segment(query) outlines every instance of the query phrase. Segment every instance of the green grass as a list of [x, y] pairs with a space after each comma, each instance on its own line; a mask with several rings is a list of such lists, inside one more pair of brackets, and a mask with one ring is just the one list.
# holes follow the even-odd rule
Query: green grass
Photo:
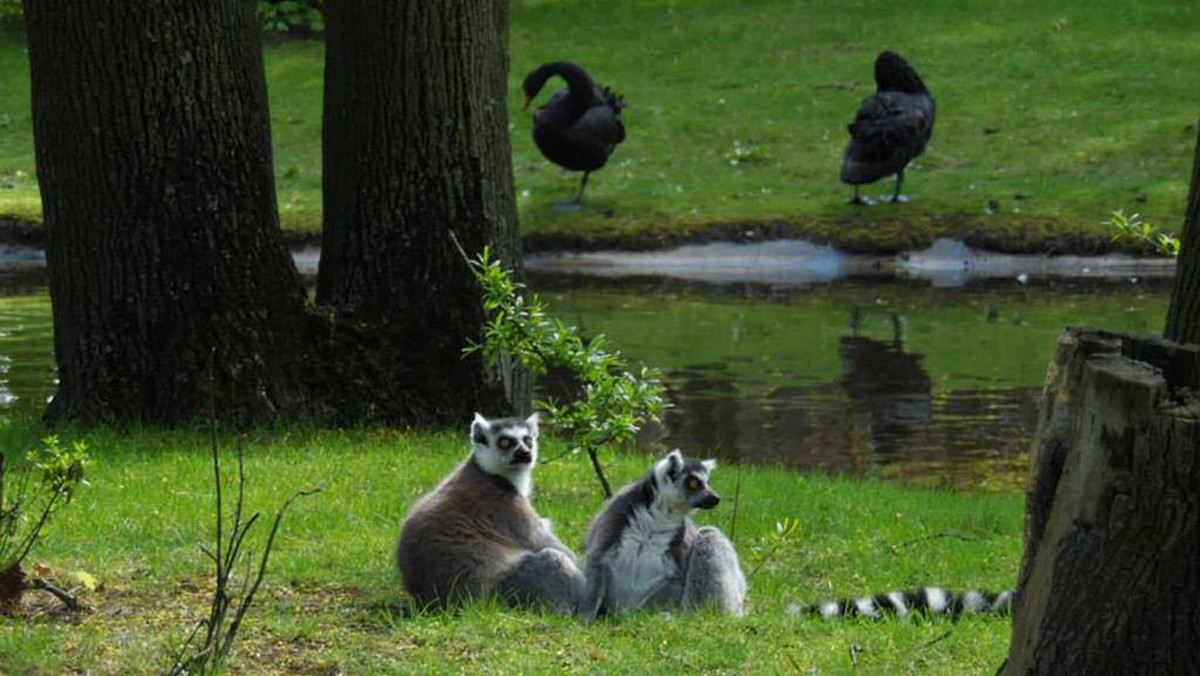
[[[403, 594], [392, 560], [395, 539], [405, 510], [463, 458], [466, 432], [294, 431], [254, 434], [245, 441], [249, 507], [270, 514], [293, 490], [322, 484], [324, 492], [295, 504], [284, 521], [268, 577], [233, 655], [232, 673], [461, 673], [487, 669], [514, 673], [664, 673], [680, 669], [698, 673], [851, 672], [851, 647], [856, 645], [859, 669], [871, 673], [959, 674], [992, 672], [1006, 654], [1010, 624], [1002, 618], [970, 618], [963, 621], [827, 622], [785, 613], [790, 603], [926, 583], [997, 588], [1013, 584], [1021, 548], [1021, 499], [1013, 493], [955, 493], [801, 475], [769, 467], [742, 467], [735, 541], [751, 579], [751, 616], [737, 621], [705, 613], [684, 616], [644, 613], [583, 625], [573, 620], [504, 610], [485, 603], [457, 613], [401, 617], [396, 611]], [[28, 594], [24, 617], [0, 618], [0, 663], [23, 673], [161, 673], [172, 648], [203, 611], [209, 573], [198, 546], [211, 536], [212, 477], [207, 438], [203, 431], [140, 431], [124, 435], [102, 430], [87, 435], [94, 456], [87, 486], [62, 514], [33, 558], [65, 580], [78, 569], [99, 577], [100, 589], [80, 592], [94, 612], [75, 618], [56, 613], [48, 596]], [[602, 498], [584, 460], [571, 456], [540, 467], [535, 504], [554, 521], [564, 541], [577, 546]], [[726, 465], [714, 477], [726, 500], [703, 520], [729, 530], [738, 469]], [[31, 446], [42, 431], [36, 424], [12, 421], [0, 427], [0, 442], [8, 453]], [[652, 459], [635, 453], [610, 456], [610, 477], [622, 484], [644, 474]], [[773, 552], [777, 521], [796, 519], [799, 527]], [[232, 472], [232, 443], [224, 442], [226, 470]], [[551, 440], [543, 454], [552, 457], [563, 448]]]
[[[577, 238], [678, 236], [716, 224], [739, 224], [738, 233], [769, 222], [848, 246], [918, 246], [938, 235], [982, 237], [1000, 246], [1046, 248], [1055, 237], [1082, 233], [1103, 244], [1109, 232], [1100, 223], [1119, 207], [1173, 231], [1181, 221], [1196, 130], [1194, 91], [1189, 76], [1200, 57], [1191, 29], [1200, 21], [1200, 5], [1169, 0], [1121, 2], [1100, 11], [1082, 0], [1017, 0], [1001, 3], [937, 0], [916, 5], [870, 0], [836, 3], [807, 0], [759, 0], [752, 2], [637, 0], [615, 4], [598, 0], [525, 0], [514, 3], [511, 29], [510, 124], [521, 226], [526, 234]], [[850, 191], [836, 181], [848, 124], [860, 100], [873, 89], [871, 63], [884, 47], [909, 56], [938, 98], [939, 116], [932, 144], [909, 173], [908, 190], [919, 198], [907, 206], [854, 210], [843, 203]], [[557, 213], [551, 205], [572, 195], [578, 180], [545, 162], [531, 143], [529, 115], [519, 110], [521, 77], [541, 62], [563, 58], [577, 61], [627, 97], [629, 138], [589, 186], [587, 206], [581, 213]], [[267, 63], [281, 213], [286, 227], [312, 230], [320, 225], [320, 151], [323, 45], [315, 40], [267, 47]], [[0, 35], [0, 174], [15, 186], [0, 192], [0, 213], [30, 216], [38, 211], [28, 108], [27, 63], [18, 33]]]

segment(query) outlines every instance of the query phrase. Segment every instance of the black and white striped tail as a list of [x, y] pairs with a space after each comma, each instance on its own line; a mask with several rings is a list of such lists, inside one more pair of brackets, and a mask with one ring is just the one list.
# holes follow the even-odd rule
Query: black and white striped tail
[[858, 616], [862, 617], [879, 618], [889, 615], [905, 617], [911, 614], [944, 615], [956, 618], [963, 615], [985, 613], [1005, 615], [1011, 614], [1014, 590], [1007, 590], [997, 593], [973, 590], [957, 592], [940, 587], [925, 587], [917, 590], [898, 591], [858, 598], [828, 601], [807, 609], [827, 619]]

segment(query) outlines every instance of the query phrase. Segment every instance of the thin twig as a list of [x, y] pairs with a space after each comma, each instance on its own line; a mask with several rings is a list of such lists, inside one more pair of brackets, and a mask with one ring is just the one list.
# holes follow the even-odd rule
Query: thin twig
[[55, 505], [62, 493], [59, 486], [55, 486], [52, 490], [51, 496], [49, 500], [43, 508], [39, 518], [34, 527], [21, 542], [17, 549], [18, 553], [14, 560], [18, 562], [23, 561], [28, 555], [37, 541], [41, 531], [48, 521]]
[[570, 449], [551, 457], [544, 459], [539, 458], [538, 462], [539, 466], [544, 466], [568, 456], [575, 454], [576, 449]]
[[321, 486], [311, 489], [295, 491], [277, 512], [261, 558], [257, 575], [248, 592], [243, 596], [241, 605], [237, 610], [228, 630], [225, 643], [222, 647], [220, 655], [224, 656], [228, 654], [234, 637], [265, 575], [273, 545], [283, 518], [286, 512], [295, 500], [321, 492]]
[[63, 602], [70, 611], [77, 612], [85, 608], [81, 605], [76, 597], [67, 591], [56, 586], [44, 579], [40, 578], [34, 578], [29, 588], [45, 591], [55, 596]]
[[742, 463], [738, 462], [737, 467], [735, 483], [735, 489], [731, 519], [729, 541], [736, 545], [737, 520], [740, 502], [740, 496], [742, 481]]
[[949, 631], [947, 631], [939, 636], [923, 644], [923, 647], [928, 647], [933, 645], [950, 637], [953, 634]]
[[931, 535], [924, 536], [895, 544], [891, 547], [896, 548], [908, 547], [932, 540], [941, 539], [956, 539], [964, 541], [977, 541], [978, 538], [971, 537], [958, 533], [954, 533], [942, 531]]
[[474, 266], [470, 258], [461, 244], [453, 230], [447, 230], [449, 237], [462, 258], [473, 271]]
[[771, 548], [759, 560], [746, 576], [747, 580], [751, 579], [767, 561], [771, 559], [776, 551], [783, 545], [796, 527], [795, 523], [789, 523], [788, 527], [779, 534]]
[[597, 451], [593, 448], [588, 448], [588, 454], [597, 477], [601, 483], [605, 498], [608, 499], [612, 497], [613, 493], [610, 482], [609, 482], [599, 461]]

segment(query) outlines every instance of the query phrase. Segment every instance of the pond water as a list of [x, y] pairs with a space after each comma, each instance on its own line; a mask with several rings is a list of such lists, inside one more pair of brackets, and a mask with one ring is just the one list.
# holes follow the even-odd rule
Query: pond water
[[[1170, 267], [1127, 260], [996, 258], [958, 249], [894, 258], [849, 257], [781, 242], [763, 249], [730, 245], [685, 248], [672, 257], [661, 254], [597, 254], [529, 258], [528, 281], [555, 314], [591, 335], [603, 332], [628, 359], [662, 369], [673, 407], [642, 439], [646, 445], [725, 459], [778, 463], [806, 470], [960, 488], [1013, 489], [1023, 482], [1045, 367], [1064, 327], [1088, 325], [1138, 333], [1160, 331], [1170, 293]], [[36, 259], [0, 265], [0, 408], [38, 413], [54, 391], [52, 330], [44, 267]], [[304, 270], [316, 257], [297, 258]]]
[[808, 470], [950, 487], [1010, 489], [1023, 485], [1045, 371], [1059, 335], [1067, 326], [1096, 326], [1137, 333], [1160, 332], [1169, 297], [1172, 263], [1115, 257], [1102, 259], [987, 254], [942, 241], [928, 251], [897, 257], [852, 256], [801, 242], [772, 242], [759, 245], [703, 244], [665, 253], [597, 253], [530, 257], [530, 286], [541, 293], [553, 313], [591, 334], [605, 333], [627, 358], [663, 369], [673, 406], [646, 441], [696, 454], [779, 463]]

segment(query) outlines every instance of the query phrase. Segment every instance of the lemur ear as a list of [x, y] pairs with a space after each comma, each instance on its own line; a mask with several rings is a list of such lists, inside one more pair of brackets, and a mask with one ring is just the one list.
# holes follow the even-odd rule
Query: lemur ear
[[717, 467], [717, 460], [713, 459], [702, 460], [702, 464], [706, 471], [710, 472]]
[[669, 477], [673, 479], [677, 477], [684, 464], [683, 456], [679, 449], [674, 449], [667, 455], [667, 473]]
[[471, 434], [473, 439], [480, 443], [486, 443], [486, 433], [489, 426], [489, 421], [476, 411], [471, 428]]
[[538, 435], [539, 413], [534, 411], [525, 421], [526, 425], [528, 428], [532, 437], [536, 438]]

